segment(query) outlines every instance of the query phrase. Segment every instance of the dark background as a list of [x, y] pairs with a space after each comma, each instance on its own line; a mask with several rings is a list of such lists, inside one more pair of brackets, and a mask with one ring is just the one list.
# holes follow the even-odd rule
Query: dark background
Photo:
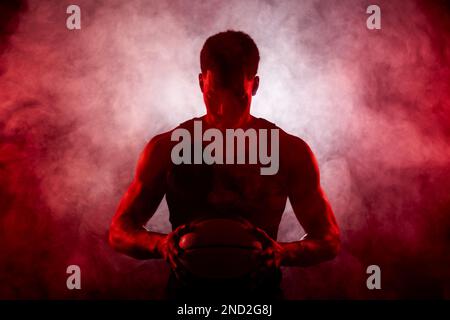
[[[207, 1], [78, 1], [81, 11], [82, 30], [69, 31], [65, 26], [67, 1], [11, 1], [0, 2], [0, 298], [93, 298], [161, 298], [169, 271], [163, 261], [136, 261], [112, 251], [106, 243], [108, 226], [122, 194], [131, 180], [138, 155], [148, 139], [158, 133], [172, 128], [186, 119], [202, 114], [204, 109], [197, 81], [200, 48], [208, 35], [228, 29], [244, 30], [254, 38], [261, 51], [261, 86], [253, 104], [254, 115], [264, 117], [308, 142], [318, 158], [323, 184], [342, 230], [343, 250], [336, 260], [315, 267], [284, 269], [283, 287], [287, 298], [347, 298], [351, 299], [450, 298], [450, 76], [449, 61], [450, 9], [447, 1], [380, 1], [382, 30], [367, 30], [366, 25], [368, 1]], [[297, 240], [303, 233], [288, 203], [278, 236], [279, 240]], [[80, 265], [82, 274], [82, 291], [66, 290], [66, 267], [71, 264]], [[380, 265], [382, 274], [382, 289], [371, 291], [366, 288], [366, 267], [372, 264]], [[170, 231], [164, 200], [148, 227], [160, 231]]]

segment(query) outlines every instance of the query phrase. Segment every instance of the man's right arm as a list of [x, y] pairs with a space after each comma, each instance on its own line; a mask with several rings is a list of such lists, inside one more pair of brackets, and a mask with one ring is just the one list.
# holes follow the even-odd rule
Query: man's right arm
[[159, 205], [166, 191], [166, 181], [165, 177], [170, 159], [170, 152], [167, 151], [170, 139], [170, 133], [164, 133], [153, 138], [147, 145], [142, 153], [138, 162], [135, 176], [131, 184], [123, 197], [113, 218], [109, 232], [109, 243], [116, 250], [138, 259], [164, 258], [163, 248], [168, 235], [149, 231], [145, 228], [145, 224], [153, 216]]

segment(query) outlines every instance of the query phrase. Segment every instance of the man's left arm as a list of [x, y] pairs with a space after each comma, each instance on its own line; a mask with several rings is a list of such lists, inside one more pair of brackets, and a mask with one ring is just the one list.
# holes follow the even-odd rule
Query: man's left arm
[[304, 237], [298, 241], [290, 242], [277, 242], [280, 246], [280, 260], [281, 265], [290, 266], [310, 266], [324, 261], [333, 259], [337, 254], [340, 248], [340, 232], [332, 209], [320, 184], [320, 178], [318, 165], [313, 153], [307, 144], [302, 140], [298, 138], [294, 138], [294, 148], [296, 152], [291, 153], [289, 183], [288, 182], [289, 194], [289, 198], [296, 216], [306, 233]]

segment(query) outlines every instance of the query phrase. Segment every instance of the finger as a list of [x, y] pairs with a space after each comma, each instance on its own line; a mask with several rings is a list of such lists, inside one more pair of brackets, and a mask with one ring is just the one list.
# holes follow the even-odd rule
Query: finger
[[270, 247], [268, 247], [264, 250], [262, 252], [263, 255], [269, 256], [273, 255], [275, 250], [274, 249], [271, 245]]
[[269, 269], [274, 267], [275, 265], [275, 260], [273, 259], [270, 259], [266, 260], [266, 265]]
[[273, 251], [269, 252], [266, 252], [258, 258], [259, 263], [262, 267], [275, 268], [279, 267], [281, 263], [281, 261]]
[[273, 248], [269, 247], [268, 248], [261, 250], [254, 250], [252, 253], [252, 258], [259, 260], [264, 260], [275, 256], [275, 252]]
[[183, 235], [194, 231], [195, 227], [195, 223], [187, 223], [180, 226], [180, 229], [178, 233], [181, 235]]
[[184, 255], [185, 254], [185, 250], [181, 248], [175, 244], [171, 247], [170, 252], [170, 254], [173, 256], [180, 257]]
[[175, 244], [178, 244], [182, 236], [179, 234], [179, 230], [177, 228], [176, 230], [172, 232], [171, 237], [172, 242], [171, 240], [171, 242]]
[[274, 253], [269, 251], [264, 251], [266, 252], [263, 252], [259, 255], [259, 259], [261, 263], [265, 264], [270, 260], [274, 260], [275, 258], [275, 257]]
[[184, 253], [184, 249], [180, 247], [180, 239], [182, 238], [175, 234], [173, 234], [168, 240], [168, 247], [170, 251], [174, 254], [182, 254]]
[[176, 235], [179, 236], [183, 235], [188, 229], [188, 225], [185, 224], [180, 226], [176, 229]]
[[253, 229], [255, 226], [252, 224], [246, 219], [242, 217], [239, 216], [235, 218], [237, 221], [241, 223], [244, 227], [245, 228], [249, 229]]
[[262, 236], [268, 239], [271, 239], [270, 235], [269, 237], [268, 235], [264, 230], [256, 226], [255, 227], [256, 232], [257, 232]]
[[169, 262], [173, 262], [174, 258], [176, 255], [177, 254], [176, 249], [175, 249], [172, 247], [168, 247], [167, 250], [167, 259]]
[[172, 236], [173, 242], [176, 246], [176, 247], [180, 248], [179, 245], [179, 243], [182, 237], [186, 234], [192, 232], [193, 228], [190, 224], [185, 224], [180, 226], [172, 232]]
[[167, 246], [167, 251], [172, 255], [177, 254], [178, 249], [179, 249], [173, 241], [170, 241]]
[[177, 256], [177, 252], [172, 247], [168, 247], [165, 259], [169, 264], [172, 269], [174, 269], [176, 266], [176, 262], [175, 257]]
[[182, 262], [182, 261], [180, 258], [180, 254], [172, 254], [171, 257], [171, 261], [173, 265], [174, 265], [177, 270], [181, 270], [184, 273], [189, 272]]
[[179, 241], [182, 235], [182, 231], [184, 230], [185, 226], [186, 225], [182, 225], [178, 227], [170, 233], [170, 238], [175, 242]]
[[271, 247], [269, 247], [265, 249], [258, 252], [258, 257], [265, 259], [269, 258], [274, 257], [275, 253], [274, 249]]
[[180, 262], [175, 257], [171, 257], [170, 261], [169, 265], [170, 263], [171, 268], [177, 277], [178, 279], [182, 280], [182, 279], [187, 277], [188, 273], [187, 271]]
[[272, 245], [272, 244], [274, 240], [269, 236], [261, 229], [257, 227], [256, 226], [253, 230], [253, 234], [260, 240], [264, 248], [265, 247]]

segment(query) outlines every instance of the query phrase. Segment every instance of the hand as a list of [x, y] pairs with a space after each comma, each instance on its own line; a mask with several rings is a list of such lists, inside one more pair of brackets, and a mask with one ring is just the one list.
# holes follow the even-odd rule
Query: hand
[[258, 245], [261, 245], [261, 251], [257, 251], [254, 257], [261, 261], [262, 267], [267, 268], [279, 268], [283, 259], [285, 251], [283, 246], [279, 243], [270, 237], [265, 231], [260, 228], [255, 226], [245, 219], [238, 216], [237, 220], [241, 222], [249, 232], [255, 235]]
[[263, 230], [259, 228], [254, 226], [252, 232], [260, 242], [262, 246], [261, 250], [256, 252], [255, 257], [259, 263], [259, 268], [250, 275], [254, 282], [254, 285], [257, 286], [268, 281], [273, 280], [273, 277], [277, 275], [278, 269], [280, 268], [284, 253], [283, 246], [273, 239]]
[[283, 246], [279, 243], [270, 237], [265, 231], [258, 227], [254, 227], [253, 232], [258, 240], [259, 240], [262, 246], [262, 250], [257, 253], [257, 258], [259, 258], [262, 264], [262, 267], [267, 268], [280, 268], [284, 252]]
[[164, 238], [161, 243], [159, 249], [161, 256], [166, 260], [173, 271], [177, 279], [183, 283], [187, 283], [191, 276], [189, 271], [183, 266], [179, 259], [184, 253], [183, 249], [179, 247], [179, 242], [182, 236], [192, 231], [192, 228], [190, 224], [185, 224], [178, 227]]

